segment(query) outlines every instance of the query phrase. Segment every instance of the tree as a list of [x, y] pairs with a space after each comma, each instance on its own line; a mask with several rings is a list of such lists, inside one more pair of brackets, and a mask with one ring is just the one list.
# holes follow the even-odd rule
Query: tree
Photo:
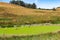
[[10, 3], [18, 5], [23, 6], [25, 7], [25, 3], [24, 2], [20, 0], [15, 0], [17, 1], [13, 0], [11, 1], [10, 2]]
[[36, 4], [34, 2], [32, 5], [33, 10], [34, 9], [36, 9]]
[[19, 0], [14, 1], [16, 0], [12, 0], [11, 2], [10, 0], [10, 3], [22, 6], [24, 7], [36, 9], [36, 4], [35, 3], [31, 4], [27, 4], [23, 1]]
[[10, 3], [15, 4], [15, 0], [11, 0]]
[[40, 9], [42, 8], [37, 8]]
[[24, 6], [25, 8], [25, 3], [23, 1], [19, 1], [20, 5], [20, 6]]
[[53, 11], [56, 11], [55, 7], [54, 9], [53, 7]]
[[28, 8], [32, 8], [32, 4], [26, 4], [27, 9]]
[[16, 0], [11, 0], [14, 1]]

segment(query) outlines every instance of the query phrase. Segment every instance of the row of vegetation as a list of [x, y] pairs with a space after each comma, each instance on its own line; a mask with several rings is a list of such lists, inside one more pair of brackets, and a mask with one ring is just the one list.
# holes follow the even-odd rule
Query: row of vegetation
[[[23, 15], [19, 16], [18, 18], [14, 19], [13, 20], [4, 18], [5, 19], [0, 19], [0, 26], [5, 27], [14, 27], [14, 25], [23, 25], [28, 24], [26, 25], [36, 24], [40, 24], [47, 23], [56, 24], [60, 23], [60, 16], [52, 16], [48, 17], [44, 16], [36, 16], [36, 17], [31, 15], [29, 16], [30, 15], [26, 16], [21, 16]], [[14, 20], [16, 21], [13, 21]]]
[[60, 40], [60, 35], [59, 37], [60, 33], [49, 33], [47, 34], [43, 34], [37, 35], [27, 36], [23, 36], [17, 37], [19, 36], [7, 37], [0, 37], [0, 40]]
[[35, 3], [31, 4], [25, 3], [24, 1], [18, 0], [14, 1], [16, 0], [12, 0], [11, 2], [10, 0], [10, 3], [18, 5], [29, 8], [36, 9], [36, 4]]
[[56, 11], [56, 9], [55, 8], [51, 9], [49, 9], [37, 8], [37, 6], [34, 2], [33, 4], [27, 3], [23, 2], [25, 1], [19, 0], [14, 0], [10, 1], [11, 4], [15, 4], [21, 6], [28, 8], [36, 9], [45, 10], [51, 10]]

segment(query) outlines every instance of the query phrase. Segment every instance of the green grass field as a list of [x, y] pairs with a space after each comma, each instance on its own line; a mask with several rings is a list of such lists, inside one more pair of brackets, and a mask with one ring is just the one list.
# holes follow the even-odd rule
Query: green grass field
[[31, 27], [27, 26], [23, 26], [14, 28], [0, 28], [0, 35], [14, 35], [12, 34], [19, 36], [26, 35], [24, 36], [29, 35], [35, 35], [47, 33], [53, 32], [52, 33], [56, 32], [60, 30], [60, 26], [53, 25], [52, 27], [52, 25], [48, 26], [49, 25], [45, 26], [41, 25], [42, 26], [37, 25], [39, 26], [29, 26]]

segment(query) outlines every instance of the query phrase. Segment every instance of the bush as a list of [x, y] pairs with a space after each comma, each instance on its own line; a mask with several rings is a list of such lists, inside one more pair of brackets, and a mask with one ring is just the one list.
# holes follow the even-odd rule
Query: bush
[[54, 8], [51, 10], [56, 11], [56, 9]]

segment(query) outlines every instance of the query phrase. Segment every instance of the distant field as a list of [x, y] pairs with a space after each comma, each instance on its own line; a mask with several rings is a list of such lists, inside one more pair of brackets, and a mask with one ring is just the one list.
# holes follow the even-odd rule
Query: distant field
[[52, 27], [52, 25], [48, 26], [49, 25], [45, 26], [40, 25], [42, 26], [38, 25], [39, 26], [29, 26], [25, 25], [27, 26], [23, 26], [15, 28], [0, 28], [0, 36], [3, 36], [1, 35], [6, 36], [14, 36], [12, 35], [21, 36], [32, 35], [36, 35], [40, 34], [49, 33], [51, 32], [54, 33], [60, 30], [60, 26], [53, 25]]

